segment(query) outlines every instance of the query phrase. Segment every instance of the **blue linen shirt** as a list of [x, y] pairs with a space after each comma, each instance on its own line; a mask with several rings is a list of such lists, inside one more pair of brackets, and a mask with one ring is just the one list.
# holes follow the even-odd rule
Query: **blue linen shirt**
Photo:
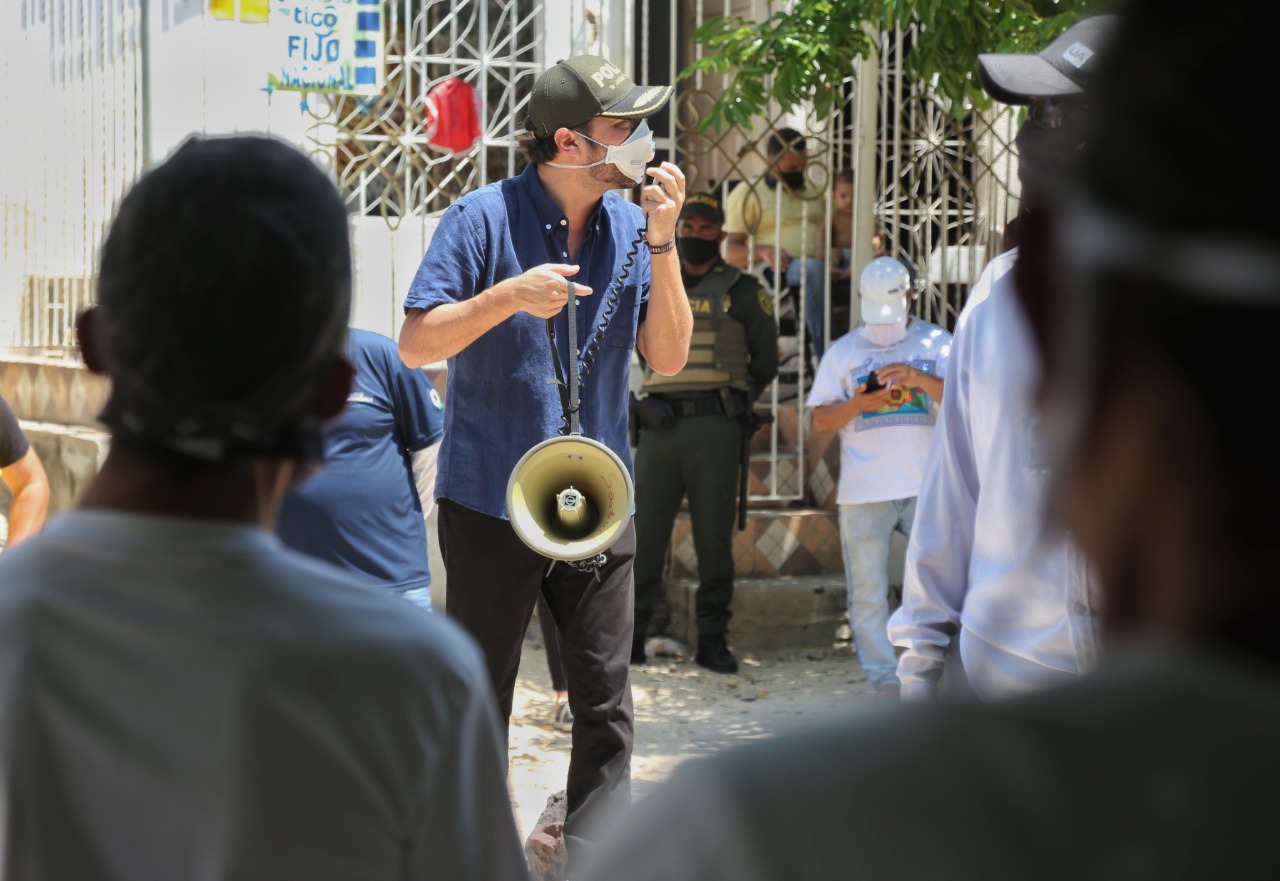
[[[534, 165], [519, 175], [467, 194], [444, 213], [406, 297], [405, 311], [464, 301], [500, 282], [545, 263], [576, 263], [581, 269], [571, 280], [590, 286], [594, 293], [577, 299], [578, 364], [600, 343], [580, 387], [580, 434], [606, 444], [632, 471], [627, 428], [628, 383], [631, 357], [649, 293], [651, 275], [648, 249], [640, 242], [633, 264], [619, 286], [625, 259], [645, 226], [642, 211], [615, 192], [606, 193], [588, 223], [587, 234], [574, 261], [569, 259], [567, 217], [544, 190]], [[448, 361], [444, 439], [440, 451], [435, 495], [484, 514], [507, 519], [506, 490], [509, 475], [521, 456], [537, 443], [568, 432], [544, 319], [522, 312], [496, 325]], [[567, 309], [554, 318], [556, 349], [567, 380], [569, 363]], [[616, 288], [618, 303], [602, 335], [600, 325]]]
[[291, 491], [283, 500], [277, 526], [278, 535], [286, 545], [347, 570], [364, 574], [395, 593], [430, 586], [427, 535], [412, 469], [411, 454], [440, 441], [443, 421], [441, 403], [424, 372], [404, 366], [394, 341], [380, 334], [354, 329], [349, 333], [347, 354], [357, 373], [343, 414], [323, 428], [325, 468]]

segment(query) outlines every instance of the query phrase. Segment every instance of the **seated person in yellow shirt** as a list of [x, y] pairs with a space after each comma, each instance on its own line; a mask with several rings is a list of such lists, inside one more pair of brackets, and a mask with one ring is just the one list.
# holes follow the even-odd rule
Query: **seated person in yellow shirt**
[[763, 178], [744, 182], [730, 191], [725, 204], [725, 261], [731, 265], [750, 270], [762, 264], [766, 267], [764, 275], [770, 283], [778, 273], [784, 285], [801, 287], [806, 326], [815, 357], [821, 357], [826, 345], [825, 295], [827, 282], [825, 261], [814, 255], [814, 230], [825, 227], [820, 191], [807, 185], [805, 174], [807, 159], [805, 138], [793, 128], [781, 128], [770, 135], [766, 147], [768, 168]]

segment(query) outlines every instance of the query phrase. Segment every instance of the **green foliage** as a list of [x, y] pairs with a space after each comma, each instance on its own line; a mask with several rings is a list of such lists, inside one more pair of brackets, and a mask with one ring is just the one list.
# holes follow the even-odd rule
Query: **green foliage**
[[787, 111], [810, 103], [819, 119], [830, 115], [841, 96], [840, 84], [854, 72], [856, 60], [874, 55], [879, 46], [875, 31], [920, 24], [918, 38], [904, 59], [905, 69], [913, 77], [933, 83], [935, 92], [950, 101], [957, 118], [973, 106], [984, 108], [991, 104], [976, 78], [976, 58], [982, 52], [1036, 52], [1077, 20], [1103, 10], [1107, 0], [796, 0], [788, 6], [781, 4], [765, 21], [753, 22], [737, 16], [708, 19], [694, 34], [694, 40], [705, 48], [704, 55], [680, 74], [682, 80], [699, 73], [727, 77], [726, 87], [703, 121], [702, 130], [751, 125], [766, 114], [771, 99]]

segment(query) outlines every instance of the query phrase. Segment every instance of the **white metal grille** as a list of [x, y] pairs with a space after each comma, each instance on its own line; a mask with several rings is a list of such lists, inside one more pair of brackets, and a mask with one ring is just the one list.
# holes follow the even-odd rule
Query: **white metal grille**
[[989, 259], [1001, 250], [1001, 237], [1017, 201], [1009, 187], [1016, 179], [1016, 158], [1013, 151], [1014, 115], [1008, 108], [988, 113], [968, 113], [957, 121], [946, 102], [931, 93], [924, 84], [908, 80], [901, 72], [899, 62], [911, 44], [915, 30], [883, 34], [877, 72], [876, 183], [874, 213], [885, 230], [889, 253], [912, 260], [927, 287], [916, 310], [925, 319], [951, 328], [971, 286]]
[[[513, 148], [515, 127], [526, 106], [532, 83], [542, 68], [542, 6], [529, 0], [489, 0], [480, 3], [451, 0], [401, 0], [388, 4], [387, 86], [382, 96], [374, 99], [312, 97], [315, 121], [308, 133], [316, 153], [333, 164], [335, 175], [354, 214], [383, 217], [394, 228], [402, 217], [441, 211], [460, 196], [491, 181], [511, 176], [521, 167]], [[430, 90], [452, 76], [475, 88], [479, 104], [480, 136], [473, 147], [456, 153], [433, 143], [428, 119], [432, 112]]]
[[[862, 62], [840, 85], [844, 100], [827, 120], [802, 112], [784, 114], [775, 108], [750, 131], [698, 132], [698, 126], [723, 83], [698, 77], [683, 84], [669, 112], [667, 144], [689, 179], [690, 192], [712, 188], [725, 192], [732, 182], [759, 176], [765, 169], [764, 145], [770, 132], [787, 125], [808, 136], [808, 180], [825, 195], [812, 201], [802, 236], [823, 229], [832, 207], [830, 183], [838, 169], [853, 168], [858, 176], [853, 224], [852, 285], [856, 289], [857, 270], [872, 256], [872, 235], [882, 231], [882, 248], [915, 264], [925, 288], [916, 309], [922, 318], [950, 327], [985, 262], [1000, 250], [1000, 238], [1017, 198], [1008, 191], [1014, 178], [1012, 114], [968, 114], [959, 122], [926, 86], [903, 77], [899, 61], [910, 47], [914, 31], [882, 34], [880, 57]], [[807, 462], [803, 397], [813, 365], [807, 358], [802, 295], [789, 297], [775, 281], [773, 290], [783, 329], [781, 378], [766, 398], [776, 417], [771, 444], [771, 484], [766, 499], [789, 500], [803, 497]], [[670, 0], [670, 30], [643, 27], [639, 36], [641, 59], [656, 66], [660, 58], [670, 78], [704, 51], [691, 42], [692, 31], [709, 16], [738, 14], [758, 21], [770, 15], [774, 4], [765, 0], [705, 0], [693, 4]], [[858, 321], [857, 292], [828, 279], [822, 297], [829, 339]], [[777, 426], [784, 420], [797, 426], [792, 447], [780, 446]]]
[[0, 175], [0, 347], [31, 353], [72, 356], [75, 315], [92, 301], [97, 250], [118, 201], [143, 164], [141, 0], [22, 0], [4, 4], [0, 16], [0, 68], [9, 89], [11, 127], [6, 133]]

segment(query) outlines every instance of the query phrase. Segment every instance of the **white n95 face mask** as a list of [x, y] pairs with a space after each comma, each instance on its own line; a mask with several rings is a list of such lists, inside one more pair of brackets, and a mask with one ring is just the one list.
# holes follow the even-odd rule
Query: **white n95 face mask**
[[606, 145], [584, 134], [581, 136], [594, 143], [605, 148], [606, 152], [603, 159], [584, 165], [572, 165], [550, 162], [545, 163], [551, 167], [571, 169], [584, 169], [611, 163], [624, 174], [638, 184], [643, 182], [645, 169], [656, 155], [656, 149], [652, 134], [647, 122], [643, 121], [626, 141], [619, 145]]
[[864, 325], [863, 330], [866, 337], [873, 345], [884, 348], [898, 344], [906, 337], [906, 328], [909, 318], [905, 316], [896, 323], [884, 325]]

